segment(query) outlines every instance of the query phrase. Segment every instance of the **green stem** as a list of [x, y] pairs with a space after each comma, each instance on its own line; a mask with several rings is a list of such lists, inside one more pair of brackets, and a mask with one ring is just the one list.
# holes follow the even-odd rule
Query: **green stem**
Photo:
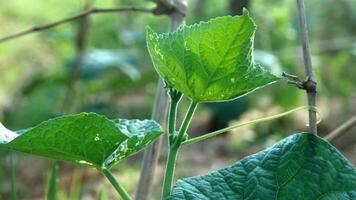
[[[246, 125], [254, 124], [267, 121], [285, 116], [300, 110], [306, 109], [315, 111], [316, 112], [320, 115], [316, 107], [312, 106], [302, 106], [288, 111], [271, 116], [266, 117], [237, 124], [209, 133], [187, 140], [181, 143], [184, 145], [189, 144], [190, 144], [202, 141], [203, 140], [225, 133], [233, 129], [239, 128]], [[318, 123], [321, 121], [319, 120], [317, 123]]]
[[196, 107], [197, 109], [198, 102], [196, 102], [192, 101], [188, 110], [181, 126], [177, 137], [174, 142], [175, 142], [174, 145], [178, 147], [176, 148], [179, 148], [182, 142], [182, 140], [188, 128], [194, 114]]
[[162, 195], [162, 199], [164, 199], [170, 195], [174, 177], [174, 174], [177, 157], [178, 152], [179, 148], [174, 147], [169, 149], [165, 172], [163, 187]]
[[176, 118], [177, 106], [179, 102], [179, 99], [171, 99], [171, 101], [169, 105], [168, 122], [167, 127], [168, 125], [168, 138], [170, 142], [173, 138], [176, 130]]
[[173, 181], [176, 162], [179, 149], [182, 142], [183, 137], [187, 130], [194, 114], [196, 108], [198, 104], [197, 102], [192, 102], [188, 110], [181, 126], [178, 135], [174, 138], [175, 139], [170, 141], [168, 156], [167, 160], [166, 165], [164, 180], [162, 194], [162, 198], [164, 199], [170, 195]]
[[17, 198], [16, 188], [16, 184], [15, 169], [14, 158], [13, 158], [14, 156], [12, 152], [10, 152], [10, 165], [11, 169], [10, 176], [11, 191], [10, 196], [11, 194], [11, 200], [16, 200]]
[[59, 168], [58, 161], [52, 161], [51, 164], [50, 180], [49, 181], [48, 188], [47, 199], [50, 200], [54, 200], [56, 199], [57, 185], [58, 170]]
[[121, 196], [123, 200], [131, 200], [131, 198], [127, 191], [124, 188], [117, 180], [113, 175], [108, 169], [104, 168], [105, 169], [102, 169], [103, 174], [105, 175], [112, 185], [116, 190], [120, 196]]

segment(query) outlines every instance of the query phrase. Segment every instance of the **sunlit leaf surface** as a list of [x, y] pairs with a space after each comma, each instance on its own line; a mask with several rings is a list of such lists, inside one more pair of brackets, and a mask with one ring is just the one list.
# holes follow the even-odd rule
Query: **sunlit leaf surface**
[[256, 27], [253, 21], [249, 16], [246, 9], [242, 16], [228, 16], [215, 18], [207, 22], [203, 22], [189, 26], [182, 26], [176, 32], [160, 34], [155, 33], [149, 27], [147, 30], [147, 42], [149, 51], [155, 68], [168, 84], [182, 92], [193, 100], [198, 102], [215, 101], [224, 101], [233, 99], [280, 79], [253, 61], [253, 44]]
[[303, 199], [314, 200], [352, 200], [356, 199], [356, 170], [337, 149], [322, 139], [309, 133], [302, 133], [293, 135], [281, 141], [269, 148], [256, 154], [249, 156], [230, 166], [202, 176], [198, 176], [179, 180], [173, 190], [170, 200], [208, 200], [219, 199], [230, 200], [299, 200]]
[[155, 122], [151, 120], [146, 120], [142, 121], [136, 120], [128, 120], [124, 119], [110, 120], [103, 116], [92, 113], [83, 113], [79, 114], [64, 116], [48, 120], [35, 127], [21, 131], [17, 134], [2, 127], [0, 131], [0, 147], [2, 147], [36, 155], [43, 156], [54, 159], [70, 161], [75, 163], [89, 165], [98, 169], [107, 168], [124, 158], [142, 149], [162, 133], [161, 127]]

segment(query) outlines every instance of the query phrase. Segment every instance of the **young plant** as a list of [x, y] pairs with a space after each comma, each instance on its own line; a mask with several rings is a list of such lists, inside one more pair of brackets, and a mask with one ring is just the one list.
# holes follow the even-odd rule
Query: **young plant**
[[[180, 179], [172, 190], [176, 162], [180, 147], [186, 144], [191, 144], [217, 135], [240, 126], [236, 125], [195, 138], [189, 139], [187, 131], [198, 105], [205, 102], [217, 102], [235, 99], [280, 79], [253, 61], [253, 44], [256, 27], [245, 9], [243, 15], [234, 17], [230, 16], [220, 17], [198, 24], [180, 27], [176, 32], [164, 34], [155, 33], [148, 27], [147, 32], [147, 45], [155, 68], [166, 83], [170, 97], [167, 130], [169, 148], [162, 193], [162, 199], [284, 199], [356, 199], [356, 169], [337, 150], [324, 140], [309, 133], [294, 134], [260, 153], [249, 156], [230, 166], [202, 176]], [[110, 172], [109, 168], [122, 159], [144, 148], [162, 133], [161, 126], [150, 120], [111, 120], [93, 113], [64, 116], [46, 121], [33, 128], [14, 132], [4, 129], [0, 130], [0, 147], [16, 150], [59, 160], [64, 160], [93, 167], [102, 172], [112, 184], [124, 200], [132, 198]], [[176, 111], [183, 94], [192, 101], [179, 129], [176, 128]], [[273, 116], [258, 120], [262, 121], [278, 117]]]
[[[199, 103], [208, 102], [228, 101], [239, 97], [279, 79], [268, 71], [253, 61], [253, 38], [256, 27], [252, 19], [248, 16], [248, 12], [245, 10], [243, 16], [228, 17], [221, 17], [192, 26], [186, 26], [179, 28], [176, 32], [163, 34], [156, 34], [149, 27], [147, 30], [147, 37], [148, 47], [154, 66], [157, 71], [164, 79], [170, 89], [170, 107], [168, 123], [169, 149], [163, 191], [163, 197], [169, 196], [173, 179], [174, 168], [178, 151], [184, 139], [195, 110]], [[175, 125], [175, 111], [180, 98], [180, 92], [190, 98], [191, 103], [179, 131], [176, 134]]]
[[[206, 175], [183, 179], [178, 182], [171, 196], [170, 196], [177, 153], [182, 144], [190, 144], [227, 131], [235, 127], [234, 126], [200, 137], [186, 140], [188, 134], [186, 132], [198, 104], [205, 102], [215, 102], [232, 100], [280, 79], [253, 61], [253, 39], [256, 27], [253, 21], [249, 16], [247, 10], [244, 10], [243, 15], [232, 17], [219, 17], [206, 22], [190, 26], [184, 26], [173, 33], [157, 34], [148, 28], [147, 35], [148, 48], [155, 68], [168, 85], [170, 100], [168, 123], [168, 133], [169, 149], [162, 195], [164, 199], [305, 199], [305, 196], [312, 199], [327, 198], [331, 199], [350, 198], [356, 198], [356, 169], [334, 148], [329, 144], [316, 136], [306, 133], [293, 135], [270, 148], [257, 154], [250, 156], [231, 166]], [[192, 101], [178, 133], [175, 129], [175, 114], [181, 93], [187, 96]], [[296, 194], [290, 198], [292, 191]]]

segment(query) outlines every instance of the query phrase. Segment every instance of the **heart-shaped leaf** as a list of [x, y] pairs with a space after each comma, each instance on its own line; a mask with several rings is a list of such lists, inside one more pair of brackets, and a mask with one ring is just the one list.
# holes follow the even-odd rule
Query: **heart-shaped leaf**
[[142, 149], [159, 136], [162, 132], [161, 127], [155, 122], [151, 120], [128, 120], [124, 119], [110, 120], [103, 116], [92, 113], [83, 113], [79, 114], [63, 116], [45, 121], [35, 127], [18, 132], [18, 134], [0, 126], [0, 147], [6, 148], [59, 160], [64, 160], [92, 166], [98, 169], [107, 168], [124, 158]]
[[253, 43], [256, 27], [253, 21], [249, 16], [245, 9], [242, 16], [228, 16], [215, 18], [207, 22], [203, 22], [190, 26], [182, 26], [176, 32], [160, 34], [154, 33], [149, 27], [147, 30], [147, 39], [148, 49], [152, 59], [155, 68], [168, 84], [197, 102], [218, 101], [224, 101], [233, 99], [280, 79], [253, 61]]
[[249, 156], [230, 166], [205, 175], [178, 180], [172, 194], [168, 199], [173, 200], [179, 199], [192, 200], [224, 199], [245, 200], [299, 200], [303, 199], [314, 200], [346, 200], [356, 199], [356, 170], [337, 149], [322, 139], [309, 133], [302, 133], [293, 135], [281, 141], [269, 148], [256, 154]]

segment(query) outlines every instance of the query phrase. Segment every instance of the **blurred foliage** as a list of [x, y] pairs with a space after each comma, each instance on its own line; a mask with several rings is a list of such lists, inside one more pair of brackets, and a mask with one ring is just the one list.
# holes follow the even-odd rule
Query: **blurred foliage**
[[[110, 118], [124, 117], [129, 118], [150, 118], [157, 79], [146, 49], [145, 38], [145, 26], [148, 25], [158, 32], [166, 32], [169, 22], [167, 16], [156, 16], [145, 13], [107, 13], [91, 15], [88, 37], [82, 69], [77, 81], [74, 85], [74, 93], [68, 106], [72, 112], [91, 111], [106, 115]], [[78, 22], [71, 22], [43, 32], [27, 35], [11, 41], [0, 43], [0, 119], [8, 128], [17, 129], [31, 127], [51, 117], [63, 114], [62, 108], [76, 54], [74, 41], [77, 33]], [[321, 135], [325, 134], [340, 123], [356, 113], [355, 99], [356, 95], [356, 17], [356, 1], [348, 0], [307, 0], [306, 4], [313, 65], [318, 84], [318, 97], [324, 120], [319, 126]], [[258, 27], [255, 40], [256, 60], [277, 73], [284, 71], [304, 77], [304, 68], [300, 45], [295, 0], [249, 0], [249, 10]], [[83, 8], [85, 1], [55, 0], [40, 1], [30, 0], [0, 1], [0, 37], [8, 35], [31, 27], [60, 19], [80, 12]], [[280, 111], [305, 104], [305, 93], [288, 84], [282, 82], [270, 86], [245, 97], [242, 102], [229, 104], [227, 108], [233, 111], [219, 110], [219, 106], [210, 105], [202, 108], [210, 111], [211, 119], [216, 119], [221, 123], [226, 124], [233, 120], [245, 120], [269, 114], [270, 109]], [[292, 132], [305, 129], [305, 112], [299, 115], [288, 117], [275, 121], [240, 130], [228, 136], [227, 145], [222, 146], [235, 157], [265, 147]], [[229, 0], [188, 0], [187, 25], [214, 17], [227, 15], [229, 11]], [[156, 5], [150, 0], [112, 0], [100, 1], [93, 1], [93, 6], [97, 7], [136, 6], [150, 8]], [[106, 199], [110, 191], [98, 188], [100, 199]], [[135, 181], [125, 174], [124, 178], [131, 181], [129, 184], [133, 192]], [[5, 182], [2, 177], [6, 177], [6, 173], [0, 170], [0, 184]], [[136, 177], [139, 166], [135, 168], [129, 174]], [[120, 174], [131, 166], [122, 165], [124, 169], [119, 169]], [[201, 127], [210, 126], [202, 123]]]

